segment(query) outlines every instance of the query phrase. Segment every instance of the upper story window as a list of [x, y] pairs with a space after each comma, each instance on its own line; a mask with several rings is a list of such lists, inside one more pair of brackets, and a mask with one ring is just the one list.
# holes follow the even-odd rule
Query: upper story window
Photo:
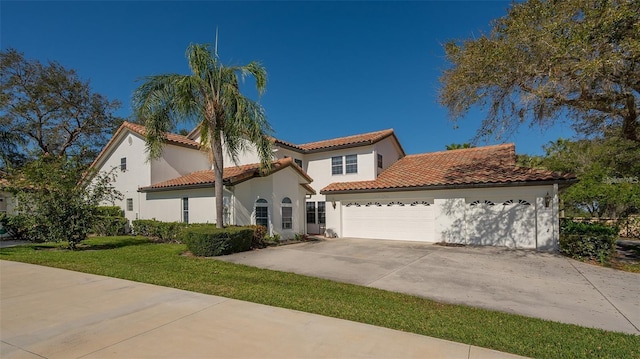
[[350, 174], [354, 174], [358, 173], [358, 168], [357, 155], [353, 154], [354, 155], [339, 156], [335, 156], [331, 158], [332, 175]]
[[343, 173], [343, 160], [342, 156], [336, 156], [331, 158], [332, 171], [332, 175], [344, 174]]
[[383, 168], [383, 156], [381, 154], [377, 154], [377, 167], [379, 168]]
[[294, 159], [294, 162], [301, 168], [303, 167], [303, 163], [302, 160], [298, 159]]
[[126, 157], [124, 157], [120, 159], [120, 167], [121, 171], [126, 171], [127, 167], [127, 161]]
[[126, 205], [127, 211], [133, 211], [133, 199], [131, 198], [127, 198], [126, 201]]
[[358, 172], [357, 155], [347, 155], [346, 157], [345, 155], [346, 169], [346, 173], [349, 174], [353, 174]]

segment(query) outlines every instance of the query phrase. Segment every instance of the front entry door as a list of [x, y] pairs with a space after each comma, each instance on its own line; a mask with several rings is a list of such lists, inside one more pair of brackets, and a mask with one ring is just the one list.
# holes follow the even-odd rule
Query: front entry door
[[315, 201], [306, 202], [306, 209], [307, 231], [308, 234], [319, 234], [324, 235], [326, 225], [325, 216], [325, 202], [323, 201], [313, 202]]

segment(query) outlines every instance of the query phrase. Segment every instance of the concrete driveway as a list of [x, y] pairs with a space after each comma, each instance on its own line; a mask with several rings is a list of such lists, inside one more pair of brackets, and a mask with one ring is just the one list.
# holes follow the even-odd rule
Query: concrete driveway
[[444, 302], [468, 305], [572, 324], [640, 335], [640, 275], [591, 265], [569, 259], [553, 253], [492, 247], [446, 247], [428, 243], [346, 238], [282, 246], [218, 257], [220, 260], [252, 266], [296, 273], [420, 296]]

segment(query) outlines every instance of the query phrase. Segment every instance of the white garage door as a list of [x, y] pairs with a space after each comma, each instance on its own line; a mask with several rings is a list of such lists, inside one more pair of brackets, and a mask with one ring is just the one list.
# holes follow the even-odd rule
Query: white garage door
[[424, 241], [432, 242], [434, 235], [434, 207], [430, 201], [372, 201], [351, 201], [343, 202], [342, 214], [343, 232], [344, 237]]
[[468, 200], [466, 204], [465, 219], [468, 244], [505, 246], [523, 248], [536, 248], [535, 236], [536, 232], [535, 213], [535, 207], [532, 199], [512, 199], [499, 201], [493, 200]]

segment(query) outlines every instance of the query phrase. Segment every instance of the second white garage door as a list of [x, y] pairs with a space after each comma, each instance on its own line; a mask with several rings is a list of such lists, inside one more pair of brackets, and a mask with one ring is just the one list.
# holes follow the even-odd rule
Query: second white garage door
[[433, 242], [435, 233], [434, 226], [434, 207], [431, 202], [422, 200], [418, 201], [364, 201], [360, 200], [342, 202], [342, 209], [343, 237], [349, 237], [383, 239], [405, 240]]

